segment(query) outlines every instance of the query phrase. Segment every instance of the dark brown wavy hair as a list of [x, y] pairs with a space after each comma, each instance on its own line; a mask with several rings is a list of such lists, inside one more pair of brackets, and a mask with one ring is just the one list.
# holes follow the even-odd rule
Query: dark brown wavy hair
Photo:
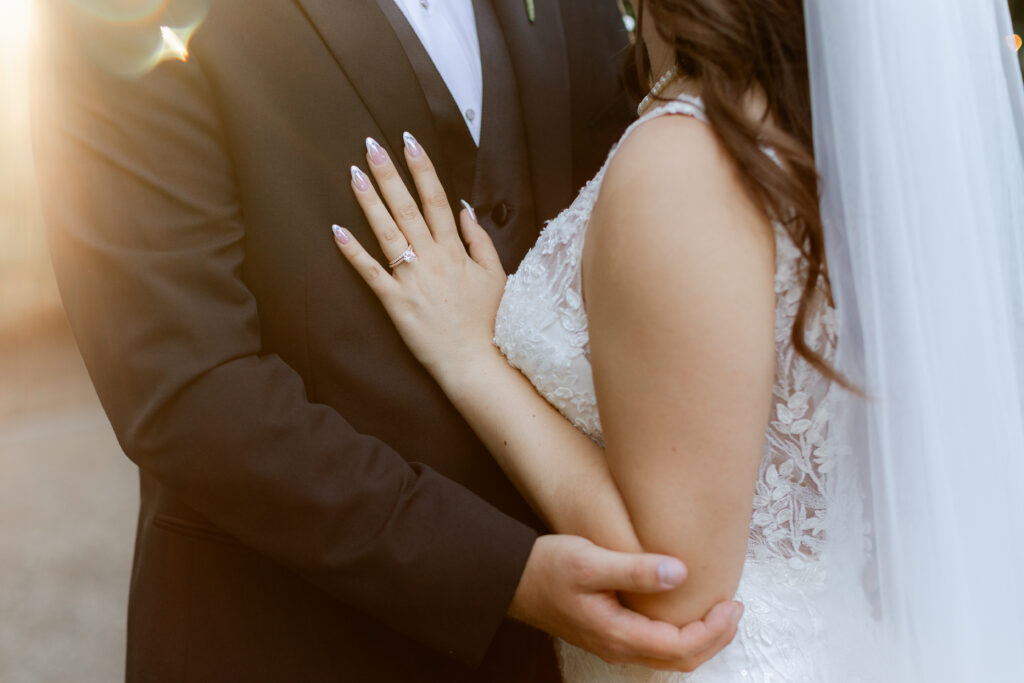
[[[814, 158], [809, 76], [804, 25], [803, 0], [642, 0], [634, 3], [638, 11], [638, 36], [644, 22], [653, 20], [658, 33], [673, 48], [681, 75], [698, 83], [710, 125], [740, 170], [745, 189], [770, 217], [782, 223], [800, 248], [806, 268], [806, 278], [791, 336], [795, 351], [828, 378], [850, 387], [823, 357], [808, 346], [805, 338], [806, 322], [821, 283], [829, 294], [822, 220], [819, 209], [819, 178]], [[626, 83], [638, 99], [647, 93], [653, 75], [641, 39], [627, 58]], [[752, 121], [745, 107], [750, 92], [763, 91], [766, 120]], [[762, 146], [774, 149], [784, 170], [762, 151]], [[769, 116], [775, 127], [764, 125]]]

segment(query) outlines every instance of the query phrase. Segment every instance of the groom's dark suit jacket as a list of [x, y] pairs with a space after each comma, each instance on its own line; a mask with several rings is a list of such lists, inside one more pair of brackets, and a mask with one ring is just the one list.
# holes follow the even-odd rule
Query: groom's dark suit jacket
[[[392, 0], [230, 0], [121, 3], [50, 0], [39, 7], [44, 29], [35, 110], [37, 161], [55, 266], [70, 321], [101, 400], [126, 453], [141, 469], [141, 504], [129, 610], [127, 676], [131, 681], [554, 681], [553, 658], [547, 636], [505, 620], [504, 614], [541, 525], [428, 375], [407, 352], [379, 304], [334, 248], [329, 226], [341, 222], [372, 248], [377, 248], [349, 189], [349, 165], [364, 162], [364, 137], [373, 135], [400, 159], [402, 131], [413, 131], [432, 156], [453, 201], [470, 198], [511, 270], [534, 241], [543, 220], [553, 217], [597, 168], [630, 116], [617, 74], [626, 39], [614, 0], [536, 0], [536, 23], [529, 23], [524, 0], [475, 0], [484, 74], [483, 139], [478, 152], [439, 74]], [[160, 45], [160, 24], [184, 32], [203, 3], [209, 10], [191, 41], [189, 57], [140, 68]], [[153, 16], [116, 16], [154, 6]]]

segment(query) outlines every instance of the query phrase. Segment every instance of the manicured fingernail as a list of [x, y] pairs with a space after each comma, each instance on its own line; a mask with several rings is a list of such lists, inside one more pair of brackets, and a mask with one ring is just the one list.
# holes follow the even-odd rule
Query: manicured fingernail
[[460, 200], [464, 208], [468, 211], [470, 216], [474, 223], [478, 223], [477, 217], [475, 211], [471, 205], [465, 200]]
[[423, 149], [414, 136], [408, 132], [403, 132], [403, 138], [404, 142], [410, 156], [414, 157], [418, 157], [422, 155]]
[[661, 562], [658, 569], [658, 577], [663, 587], [668, 588], [674, 588], [681, 584], [685, 577], [685, 568], [682, 562], [676, 559], [666, 559]]
[[379, 166], [385, 164], [387, 160], [387, 156], [382, 146], [372, 138], [367, 138], [366, 141], [367, 152], [372, 163]]
[[733, 613], [731, 617], [731, 623], [734, 627], [738, 624], [744, 612], [744, 606], [740, 603], [736, 603]]
[[348, 244], [350, 240], [350, 236], [346, 230], [341, 227], [337, 225], [333, 225], [332, 228], [333, 233], [337, 241], [342, 244]]
[[354, 185], [360, 191], [364, 192], [370, 190], [370, 181], [366, 174], [357, 166], [351, 166], [351, 174]]

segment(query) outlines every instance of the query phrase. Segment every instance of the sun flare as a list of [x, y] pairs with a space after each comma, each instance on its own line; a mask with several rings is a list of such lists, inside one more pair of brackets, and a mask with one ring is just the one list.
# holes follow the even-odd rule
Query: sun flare
[[177, 59], [187, 63], [189, 56], [189, 52], [187, 44], [190, 36], [188, 31], [179, 31], [167, 26], [161, 26], [160, 28], [163, 41], [163, 57], [167, 59]]
[[0, 0], [0, 53], [6, 58], [16, 55], [22, 55], [28, 47], [32, 24], [32, 0]]

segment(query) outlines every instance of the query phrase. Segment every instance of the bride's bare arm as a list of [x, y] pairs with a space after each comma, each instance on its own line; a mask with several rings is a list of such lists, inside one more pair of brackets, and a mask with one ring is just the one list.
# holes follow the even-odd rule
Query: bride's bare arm
[[379, 197], [360, 170], [354, 168], [353, 189], [389, 261], [411, 245], [419, 257], [415, 262], [398, 266], [390, 275], [356, 243], [349, 231], [335, 232], [339, 247], [379, 297], [413, 353], [436, 380], [522, 494], [555, 533], [583, 536], [604, 548], [627, 552], [642, 550], [614, 481], [600, 447], [576, 429], [534, 389], [533, 385], [501, 355], [492, 342], [495, 316], [506, 278], [489, 237], [464, 210], [461, 217], [462, 232], [470, 253], [464, 247], [444, 192], [425, 153], [413, 155], [407, 147], [405, 155], [421, 196], [422, 212], [400, 178], [390, 158], [368, 154], [367, 164], [381, 191]]
[[621, 495], [613, 479], [602, 449], [573, 426], [535, 390], [532, 384], [495, 349], [489, 353], [477, 355], [474, 361], [444, 374], [439, 382], [456, 407], [463, 415], [516, 486], [555, 532], [582, 536], [606, 548], [628, 552], [641, 552], [642, 548]]
[[[588, 246], [588, 309], [594, 307], [591, 337], [605, 360], [594, 363], [602, 417], [613, 429], [607, 454], [564, 419], [492, 345], [493, 320], [505, 279], [486, 234], [463, 213], [462, 230], [473, 258], [465, 255], [443, 192], [425, 158], [405, 153], [422, 198], [423, 216], [388, 160], [381, 165], [368, 160], [388, 207], [366, 183], [353, 185], [389, 260], [411, 243], [421, 258], [388, 274], [343, 232], [338, 244], [379, 296], [411, 349], [430, 371], [515, 484], [556, 532], [584, 536], [607, 548], [637, 552], [649, 544], [682, 558], [700, 576], [726, 568], [717, 581], [705, 581], [674, 596], [637, 604], [641, 610], [678, 624], [698, 621], [715, 603], [729, 598], [741, 565], [757, 461], [771, 386], [771, 241], [762, 217], [740, 211], [728, 216], [744, 224], [730, 229], [748, 236], [764, 230], [768, 239], [752, 239], [763, 260], [760, 271], [750, 265], [758, 257], [740, 253], [731, 270], [717, 278], [704, 278], [701, 291], [665, 291], [692, 285], [658, 269], [645, 274], [651, 263], [607, 254], [608, 283], [623, 269], [632, 269], [636, 279], [650, 278], [648, 290], [626, 290], [615, 300], [600, 288], [605, 264], [596, 260], [617, 232], [599, 226], [617, 221], [643, 198], [628, 196], [614, 214], [605, 200], [594, 217], [600, 234]], [[710, 415], [692, 407], [693, 398], [671, 382], [647, 384], [658, 371], [684, 385], [697, 368], [708, 373], [702, 382], [711, 383], [716, 372], [706, 354], [687, 360], [672, 352], [672, 339], [655, 346], [646, 326], [655, 324], [658, 334], [680, 334], [679, 327], [715, 325], [720, 321], [701, 317], [685, 305], [692, 296], [707, 296], [706, 286], [739, 271], [767, 285], [768, 326], [755, 334], [738, 323], [707, 338], [731, 364], [728, 373], [748, 392], [732, 408], [743, 416], [715, 429], [692, 425], [688, 417]], [[752, 384], [743, 359], [728, 357], [748, 350], [728, 345], [733, 334], [766, 340], [754, 359], [768, 358], [765, 374]], [[622, 223], [625, 233], [645, 229], [669, 231], [669, 216], [683, 214], [677, 204], [666, 214], [636, 215]], [[682, 247], [677, 238], [652, 235], [637, 237], [637, 252], [662, 250], [667, 258]], [[614, 331], [617, 307], [633, 305], [649, 310], [656, 321], [640, 315]], [[748, 420], [743, 447], [734, 449], [729, 439], [707, 440], [712, 432], [735, 429]], [[717, 465], [689, 456], [689, 447], [705, 438], [704, 460], [720, 447], [726, 451]], [[620, 177], [618, 155], [607, 180], [609, 192], [634, 192]], [[718, 298], [727, 321], [747, 314], [754, 301], [731, 311], [732, 298]], [[718, 405], [729, 400], [725, 387], [704, 397]], [[636, 146], [632, 137], [618, 154], [628, 163]], [[640, 407], [646, 419], [630, 427], [630, 411]], [[615, 346], [632, 337], [644, 345], [622, 351]], [[753, 410], [749, 395], [762, 395], [766, 407]], [[625, 440], [620, 431], [634, 429], [652, 432]], [[644, 501], [647, 495], [665, 504], [660, 514]], [[652, 164], [643, 174], [655, 178], [667, 171]], [[621, 354], [622, 367], [613, 370], [614, 354]], [[740, 484], [718, 481], [724, 472]], [[675, 184], [666, 193], [681, 196]], [[690, 268], [682, 254], [679, 268]], [[725, 191], [724, 202], [737, 201]], [[694, 426], [694, 435], [679, 434]], [[691, 500], [690, 488], [701, 489]]]
[[638, 596], [631, 603], [643, 612], [682, 623], [704, 613], [711, 605], [734, 594], [741, 572], [748, 538], [753, 494], [770, 407], [775, 365], [774, 237], [770, 222], [745, 191], [735, 169], [707, 125], [685, 116], [663, 116], [642, 126], [629, 137], [612, 161], [588, 230], [583, 259], [584, 289], [591, 339], [591, 357], [606, 446], [606, 458], [644, 550], [680, 556], [691, 570], [686, 584], [674, 593], [650, 599]]

